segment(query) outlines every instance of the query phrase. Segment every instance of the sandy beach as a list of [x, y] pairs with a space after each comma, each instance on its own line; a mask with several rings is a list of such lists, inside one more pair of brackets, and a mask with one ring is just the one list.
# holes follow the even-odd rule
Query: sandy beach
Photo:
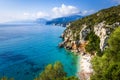
[[83, 54], [85, 55], [81, 54], [80, 57], [81, 58], [77, 61], [79, 61], [78, 66], [78, 76], [80, 79], [81, 80], [90, 80], [90, 76], [93, 72], [92, 66], [91, 62], [90, 62], [92, 57], [91, 56], [90, 54]]

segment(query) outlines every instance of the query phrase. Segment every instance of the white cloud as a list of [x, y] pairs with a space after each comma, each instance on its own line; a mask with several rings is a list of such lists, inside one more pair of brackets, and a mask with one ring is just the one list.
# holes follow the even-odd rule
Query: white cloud
[[47, 13], [43, 12], [37, 12], [36, 14], [36, 18], [44, 18], [49, 16]]
[[78, 14], [80, 12], [79, 9], [74, 6], [72, 6], [68, 5], [68, 6], [64, 4], [62, 4], [61, 7], [55, 7], [52, 9], [53, 15], [52, 17], [59, 17], [66, 16], [74, 14]]
[[3, 15], [1, 16], [0, 17], [0, 23], [2, 23], [12, 21], [16, 21], [20, 20], [31, 19], [30, 14], [25, 12], [26, 13], [8, 13], [10, 14], [6, 13], [0, 13], [0, 15]]
[[119, 4], [120, 4], [120, 0], [113, 0], [113, 1], [118, 3]]
[[89, 15], [95, 12], [94, 10], [85, 10], [81, 12], [81, 15], [85, 16], [83, 15]]
[[25, 16], [29, 16], [30, 14], [26, 12], [22, 14]]
[[0, 13], [0, 15], [3, 15], [1, 16], [0, 17], [0, 22], [12, 21], [19, 20], [33, 19], [40, 18], [44, 18], [48, 19], [60, 17], [72, 15], [77, 14], [84, 15], [88, 15], [95, 12], [94, 10], [89, 10], [81, 11], [80, 13], [80, 11], [77, 7], [69, 5], [61, 4], [61, 6], [59, 7], [55, 7], [50, 10], [48, 14], [48, 11], [44, 12], [43, 11], [33, 12], [23, 12], [19, 13], [21, 12], [17, 13], [8, 13], [10, 14], [6, 13]]
[[21, 17], [25, 19], [29, 19], [29, 18], [33, 19], [40, 18], [45, 18], [49, 16], [47, 13], [43, 12], [39, 12], [41, 11], [34, 13], [32, 13], [24, 12], [22, 16]]
[[25, 19], [30, 18], [50, 18], [48, 19], [52, 18], [55, 18], [60, 17], [67, 16], [75, 14], [78, 14], [80, 12], [79, 9], [73, 6], [68, 5], [67, 7], [65, 4], [63, 4], [59, 7], [55, 7], [50, 10], [49, 14], [45, 12], [40, 11], [35, 13], [32, 13], [24, 12], [22, 17]]
[[30, 17], [32, 15], [30, 13], [26, 12], [24, 12], [21, 16], [21, 18], [26, 19]]

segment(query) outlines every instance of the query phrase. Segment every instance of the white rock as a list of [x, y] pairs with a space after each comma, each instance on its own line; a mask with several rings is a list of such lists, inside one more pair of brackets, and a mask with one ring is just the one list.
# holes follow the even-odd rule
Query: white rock
[[104, 21], [100, 23], [99, 24], [94, 26], [94, 31], [96, 35], [100, 38], [100, 47], [101, 51], [103, 51], [106, 45], [106, 40], [108, 36], [107, 35], [107, 29], [105, 27]]

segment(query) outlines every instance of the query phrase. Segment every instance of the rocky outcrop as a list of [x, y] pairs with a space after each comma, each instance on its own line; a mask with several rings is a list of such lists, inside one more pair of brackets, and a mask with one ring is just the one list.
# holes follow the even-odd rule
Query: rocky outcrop
[[115, 23], [111, 25], [107, 25], [106, 26], [105, 21], [102, 22], [97, 24], [93, 26], [93, 29], [92, 29], [85, 24], [82, 25], [82, 28], [79, 33], [79, 38], [80, 39], [76, 40], [73, 38], [76, 37], [77, 33], [73, 33], [73, 32], [69, 27], [65, 30], [63, 34], [61, 35], [64, 41], [58, 46], [63, 47], [77, 54], [77, 55], [81, 55], [80, 64], [80, 72], [78, 74], [81, 80], [89, 80], [90, 78], [90, 76], [93, 72], [92, 66], [90, 62], [90, 61], [92, 57], [91, 56], [93, 55], [88, 55], [88, 54], [85, 49], [85, 47], [88, 43], [90, 41], [86, 41], [85, 39], [88, 34], [93, 30], [96, 36], [97, 35], [100, 39], [100, 50], [103, 51], [104, 51], [104, 50], [107, 46], [107, 41], [109, 37], [109, 36], [114, 29], [119, 26], [120, 26], [120, 23], [118, 22]]
[[90, 34], [90, 28], [85, 24], [81, 26], [84, 28], [81, 29], [80, 34], [80, 42], [86, 41], [85, 40], [85, 39], [88, 34], [89, 32]]
[[[68, 29], [66, 29], [62, 35], [62, 37], [64, 41], [62, 43], [62, 47], [64, 47], [70, 49], [74, 52], [79, 52], [77, 53], [81, 52], [81, 46], [80, 48], [81, 44], [82, 44], [86, 42], [85, 37], [86, 39], [86, 36], [93, 30], [91, 29], [86, 25], [84, 24], [81, 26], [83, 27], [79, 33], [79, 40], [75, 40], [74, 38], [76, 35], [76, 33], [73, 34], [72, 30]], [[111, 25], [107, 25], [106, 26], [105, 21], [102, 22], [98, 24], [93, 26], [93, 29], [95, 33], [100, 39], [100, 48], [102, 52], [106, 47], [107, 45], [107, 41], [109, 37], [109, 36], [114, 29], [120, 25], [120, 23], [118, 22], [115, 23]], [[82, 51], [83, 53], [83, 50]]]
[[106, 41], [107, 37], [108, 37], [106, 32], [107, 30], [106, 31], [104, 22], [103, 22], [99, 23], [99, 24], [94, 26], [94, 31], [97, 36], [99, 36], [100, 40], [100, 48], [102, 52], [103, 50], [104, 49], [106, 45]]
[[120, 25], [120, 23], [118, 22], [115, 23], [111, 25], [107, 25], [106, 26], [105, 21], [102, 22], [94, 26], [94, 31], [97, 36], [99, 36], [100, 40], [100, 48], [102, 52], [106, 47], [107, 45], [107, 41], [111, 32], [112, 32], [111, 29], [115, 29], [116, 27]]
[[[92, 65], [91, 66], [90, 60], [93, 58], [91, 57], [94, 53], [95, 54], [101, 50], [101, 52], [105, 50], [108, 46], [109, 47], [107, 44], [110, 35], [114, 30], [115, 28], [120, 26], [120, 14], [119, 16], [120, 10], [120, 5], [99, 11], [96, 13], [81, 19], [70, 24], [67, 28], [62, 35], [63, 41], [60, 45], [60, 47], [63, 47], [70, 50], [71, 51], [77, 54], [77, 55], [81, 55], [80, 66], [81, 64], [80, 69], [81, 69], [79, 75], [81, 80], [88, 80], [90, 79], [90, 75], [92, 74], [93, 70], [91, 69]], [[96, 41], [92, 38], [97, 38]], [[91, 55], [87, 55], [90, 53], [91, 53]], [[91, 52], [89, 51], [92, 50]], [[83, 75], [85, 76], [80, 76]], [[91, 41], [91, 45], [90, 43]], [[86, 46], [87, 44], [87, 48]], [[90, 74], [88, 74], [89, 72]], [[95, 49], [97, 50], [94, 50]], [[84, 59], [85, 58], [87, 59]]]

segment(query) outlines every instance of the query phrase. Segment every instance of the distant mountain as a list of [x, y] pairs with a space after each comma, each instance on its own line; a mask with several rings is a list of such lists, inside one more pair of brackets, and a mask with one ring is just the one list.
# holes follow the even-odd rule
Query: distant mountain
[[77, 15], [73, 15], [69, 16], [63, 17], [53, 19], [46, 22], [47, 25], [57, 25], [65, 27], [65, 26], [71, 22], [75, 21], [79, 19], [83, 18], [83, 16]]
[[46, 24], [47, 20], [43, 18], [38, 18], [38, 20], [37, 18], [35, 22], [37, 23]]
[[63, 26], [64, 27], [71, 22], [75, 21], [81, 18], [83, 18], [83, 16], [77, 15], [73, 15], [71, 16], [61, 17], [50, 20], [47, 20], [43, 18], [39, 18], [35, 20], [27, 20], [13, 21], [7, 22], [4, 24], [8, 24], [21, 25], [27, 25], [36, 24], [40, 24], [53, 25]]

